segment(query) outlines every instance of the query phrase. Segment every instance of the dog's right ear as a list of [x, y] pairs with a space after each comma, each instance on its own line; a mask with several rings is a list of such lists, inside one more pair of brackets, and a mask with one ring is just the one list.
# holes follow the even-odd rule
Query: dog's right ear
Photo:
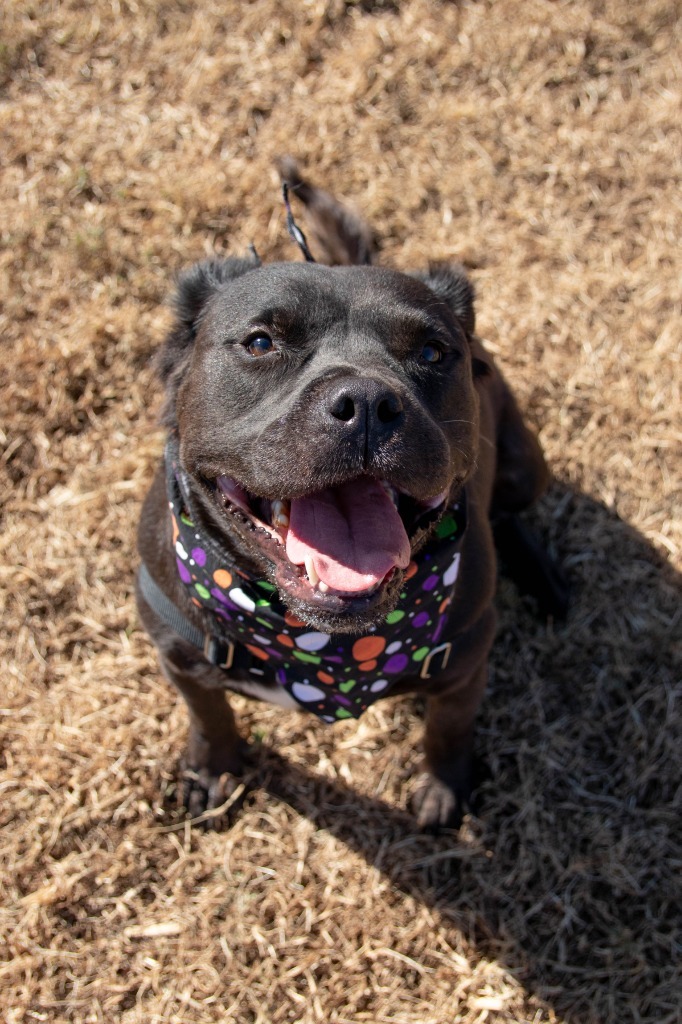
[[243, 258], [231, 258], [226, 260], [210, 259], [197, 264], [180, 275], [173, 304], [175, 315], [174, 322], [158, 355], [156, 362], [157, 373], [166, 390], [166, 395], [161, 414], [162, 423], [171, 429], [176, 425], [175, 404], [178, 389], [190, 359], [193, 343], [209, 300], [224, 284], [258, 268], [261, 264], [255, 250], [250, 256]]

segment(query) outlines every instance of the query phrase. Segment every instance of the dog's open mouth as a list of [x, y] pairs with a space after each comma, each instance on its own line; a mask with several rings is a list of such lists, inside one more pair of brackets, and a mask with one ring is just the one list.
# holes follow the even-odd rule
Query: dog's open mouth
[[334, 613], [367, 602], [409, 564], [414, 540], [439, 519], [447, 500], [447, 491], [426, 502], [421, 502], [397, 490], [387, 482], [364, 475], [298, 498], [264, 499], [250, 494], [233, 478], [221, 476], [215, 480], [215, 493], [224, 510], [250, 531], [274, 566], [277, 586], [297, 599]]

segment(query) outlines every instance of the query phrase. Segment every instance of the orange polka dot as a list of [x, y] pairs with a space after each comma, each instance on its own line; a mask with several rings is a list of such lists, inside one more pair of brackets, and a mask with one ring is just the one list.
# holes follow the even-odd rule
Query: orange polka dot
[[449, 598], [444, 599], [439, 608], [439, 614], [443, 614], [445, 610], [451, 603], [451, 598], [447, 597]]
[[286, 634], [279, 634], [277, 637], [278, 642], [283, 646], [290, 648], [294, 647], [294, 643], [291, 637]]
[[377, 665], [377, 660], [370, 660], [360, 664], [359, 667], [362, 671], [366, 671], [368, 672], [373, 670]]
[[244, 646], [249, 650], [249, 652], [260, 659], [265, 661], [269, 660], [269, 656], [266, 652], [259, 648], [253, 645], [248, 644]]
[[367, 636], [361, 638], [355, 642], [352, 648], [352, 655], [357, 661], [362, 662], [376, 658], [384, 649], [386, 645], [386, 640], [380, 636]]
[[306, 624], [297, 618], [288, 610], [287, 610], [284, 617], [287, 624], [295, 628], [300, 627], [304, 627]]
[[175, 518], [173, 515], [172, 520], [172, 532], [173, 534], [172, 541], [174, 547], [179, 536], [179, 529]]
[[226, 569], [217, 569], [213, 574], [213, 578], [215, 582], [219, 587], [226, 588], [232, 584], [232, 576]]
[[201, 603], [198, 599], [193, 597], [191, 600], [196, 606], [201, 608], [202, 607]]
[[411, 561], [408, 566], [405, 570], [404, 575], [404, 579], [408, 580], [413, 577], [416, 573], [418, 569], [417, 563], [415, 561]]
[[332, 684], [334, 681], [334, 677], [322, 671], [317, 672], [317, 678], [323, 683], [328, 684]]

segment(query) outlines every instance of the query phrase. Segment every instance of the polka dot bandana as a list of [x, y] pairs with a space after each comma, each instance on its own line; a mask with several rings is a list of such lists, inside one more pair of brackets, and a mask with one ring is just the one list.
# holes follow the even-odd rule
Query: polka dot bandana
[[246, 648], [256, 666], [273, 674], [277, 685], [287, 690], [298, 704], [328, 722], [359, 717], [371, 703], [387, 693], [398, 678], [418, 675], [426, 659], [440, 650], [459, 569], [461, 539], [466, 526], [465, 501], [449, 507], [438, 525], [435, 536], [404, 572], [404, 590], [395, 609], [387, 614], [383, 623], [358, 636], [314, 631], [295, 618], [279, 598], [276, 587], [267, 580], [256, 579], [236, 567], [216, 536], [195, 528], [189, 482], [170, 445], [166, 455], [168, 495], [178, 573], [196, 605], [213, 613], [216, 634]]

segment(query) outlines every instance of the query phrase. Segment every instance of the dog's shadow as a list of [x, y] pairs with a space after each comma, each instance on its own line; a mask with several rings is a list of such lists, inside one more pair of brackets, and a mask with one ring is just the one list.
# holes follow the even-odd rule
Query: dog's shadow
[[268, 748], [262, 749], [257, 784], [348, 845], [386, 875], [394, 886], [432, 907], [473, 938], [480, 953], [504, 963], [527, 989], [569, 1019], [586, 1024], [644, 1019], [673, 1021], [679, 1008], [674, 951], [680, 925], [674, 864], [679, 859], [679, 812], [673, 805], [680, 775], [672, 697], [679, 670], [674, 641], [680, 613], [680, 580], [641, 535], [596, 501], [557, 484], [534, 514], [535, 524], [566, 567], [573, 588], [568, 620], [558, 628], [538, 622], [530, 601], [502, 578], [499, 597], [500, 628], [492, 659], [492, 685], [482, 713], [478, 746], [490, 776], [479, 788], [481, 812], [468, 843], [454, 833], [429, 838], [416, 832], [413, 817], [339, 783], [316, 777]]

